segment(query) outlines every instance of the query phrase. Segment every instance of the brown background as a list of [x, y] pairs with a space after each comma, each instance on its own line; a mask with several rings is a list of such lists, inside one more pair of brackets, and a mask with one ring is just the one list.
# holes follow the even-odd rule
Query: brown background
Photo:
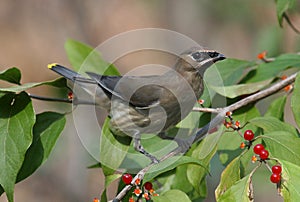
[[[299, 48], [299, 37], [284, 24], [285, 30], [278, 29], [274, 1], [248, 0], [213, 0], [190, 1], [168, 0], [161, 1], [155, 0], [109, 0], [88, 0], [84, 1], [74, 0], [53, 0], [49, 1], [35, 0], [18, 1], [14, 0], [1, 0], [0, 5], [0, 71], [10, 67], [15, 66], [22, 70], [22, 82], [42, 81], [58, 77], [46, 68], [47, 64], [55, 61], [64, 64], [69, 65], [64, 49], [64, 43], [69, 37], [83, 42], [95, 47], [107, 39], [115, 35], [132, 29], [153, 27], [169, 29], [186, 35], [204, 46], [210, 47], [224, 53], [228, 57], [254, 60], [259, 52], [268, 49], [270, 55], [282, 52], [293, 52]], [[68, 116], [67, 128], [61, 136], [50, 158], [35, 174], [24, 181], [16, 185], [15, 194], [16, 201], [45, 202], [55, 201], [68, 202], [92, 201], [93, 197], [98, 197], [103, 187], [103, 182], [100, 170], [90, 170], [86, 168], [92, 161], [81, 145], [73, 125], [71, 116]], [[275, 187], [266, 178], [254, 184], [258, 202], [267, 200], [282, 201], [276, 195]], [[36, 112], [52, 109], [55, 105], [42, 102], [34, 102]], [[131, 63], [129, 61], [117, 65], [123, 74], [130, 69]], [[291, 15], [291, 20], [299, 23], [300, 17], [296, 13]], [[216, 186], [218, 176], [210, 180], [210, 186]], [[211, 187], [211, 193], [207, 201], [214, 201]], [[111, 187], [109, 195], [113, 196], [115, 187]], [[5, 196], [1, 196], [0, 201], [6, 201]], [[38, 93], [43, 90], [38, 89], [32, 92]]]

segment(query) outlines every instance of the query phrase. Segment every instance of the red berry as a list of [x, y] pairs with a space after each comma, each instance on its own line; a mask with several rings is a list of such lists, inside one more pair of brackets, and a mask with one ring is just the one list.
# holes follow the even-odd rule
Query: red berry
[[272, 168], [272, 172], [275, 174], [281, 174], [282, 169], [280, 165], [274, 165]]
[[149, 191], [153, 188], [153, 186], [151, 182], [146, 182], [144, 185], [145, 189]]
[[252, 130], [246, 130], [244, 133], [244, 139], [249, 141], [253, 140], [254, 136], [254, 134]]
[[133, 178], [132, 177], [130, 174], [127, 173], [122, 176], [122, 180], [126, 185], [130, 184]]
[[259, 154], [259, 155], [262, 160], [266, 160], [269, 156], [269, 152], [266, 150], [265, 149], [261, 150], [261, 152]]
[[254, 153], [259, 155], [262, 150], [264, 150], [264, 146], [261, 144], [256, 144], [253, 149]]
[[273, 173], [270, 177], [271, 182], [275, 183], [279, 183], [281, 180], [281, 175], [279, 174]]

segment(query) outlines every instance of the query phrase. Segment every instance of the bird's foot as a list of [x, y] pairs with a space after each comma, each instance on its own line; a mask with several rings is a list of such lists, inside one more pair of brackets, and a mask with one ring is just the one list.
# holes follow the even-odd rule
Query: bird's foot
[[190, 139], [184, 139], [174, 138], [174, 140], [177, 144], [179, 148], [180, 148], [182, 153], [184, 153], [188, 151], [190, 149], [192, 142]]
[[145, 150], [141, 144], [140, 139], [135, 139], [134, 146], [135, 150], [141, 153], [150, 159], [152, 163], [156, 164], [159, 163], [159, 160], [154, 156]]
[[188, 138], [182, 139], [183, 138], [173, 137], [167, 136], [165, 132], [162, 132], [158, 134], [160, 138], [168, 140], [172, 140], [176, 142], [178, 146], [181, 150], [182, 153], [184, 153], [188, 150], [190, 149], [191, 145], [193, 142], [194, 141], [190, 138], [186, 139]]

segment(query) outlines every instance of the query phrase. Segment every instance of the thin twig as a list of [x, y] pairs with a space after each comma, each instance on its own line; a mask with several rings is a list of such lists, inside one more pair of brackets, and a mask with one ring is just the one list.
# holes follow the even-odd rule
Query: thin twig
[[93, 102], [94, 101], [80, 100], [75, 97], [74, 99], [62, 98], [55, 98], [40, 96], [39, 95], [29, 94], [29, 98], [30, 97], [34, 99], [45, 101], [55, 102], [59, 102], [68, 103], [76, 105], [97, 105], [97, 103]]
[[[286, 86], [294, 82], [296, 78], [297, 74], [296, 72], [295, 74], [294, 74], [279, 82], [263, 90], [245, 98], [229, 106], [219, 109], [220, 110], [217, 116], [212, 119], [209, 123], [202, 128], [197, 131], [195, 135], [191, 137], [194, 143], [201, 140], [208, 135], [209, 128], [213, 128], [219, 125], [224, 119], [226, 115], [226, 112], [236, 110], [251, 103], [258, 101], [283, 89]], [[117, 202], [122, 200], [122, 199], [132, 187], [134, 185], [126, 185], [119, 193], [113, 201], [113, 202]], [[133, 180], [133, 183], [138, 177], [141, 181], [142, 180], [145, 174], [155, 163], [151, 163], [140, 171], [138, 173]], [[179, 147], [164, 156], [160, 159], [160, 163], [161, 162], [180, 153], [182, 153], [182, 151], [180, 147]]]
[[68, 103], [72, 103], [72, 100], [65, 98], [57, 98], [45, 97], [31, 94], [27, 94], [30, 95], [28, 96], [34, 99], [46, 101], [55, 102], [61, 102]]

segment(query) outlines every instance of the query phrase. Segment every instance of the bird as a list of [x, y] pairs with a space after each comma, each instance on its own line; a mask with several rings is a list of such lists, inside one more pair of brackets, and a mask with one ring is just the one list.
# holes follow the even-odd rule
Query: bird
[[95, 98], [94, 104], [108, 111], [110, 119], [110, 129], [114, 135], [123, 135], [132, 136], [135, 150], [143, 154], [147, 157], [154, 163], [160, 162], [157, 158], [145, 150], [141, 143], [141, 134], [163, 134], [182, 120], [192, 111], [193, 107], [202, 94], [204, 87], [203, 75], [206, 69], [218, 61], [224, 60], [226, 56], [214, 50], [203, 49], [202, 47], [192, 47], [179, 55], [174, 66], [164, 73], [159, 75], [135, 76], [122, 76], [102, 75], [92, 72], [86, 72], [89, 78], [78, 73], [68, 68], [56, 63], [49, 64], [48, 68], [69, 80], [77, 85], [87, 93]]

